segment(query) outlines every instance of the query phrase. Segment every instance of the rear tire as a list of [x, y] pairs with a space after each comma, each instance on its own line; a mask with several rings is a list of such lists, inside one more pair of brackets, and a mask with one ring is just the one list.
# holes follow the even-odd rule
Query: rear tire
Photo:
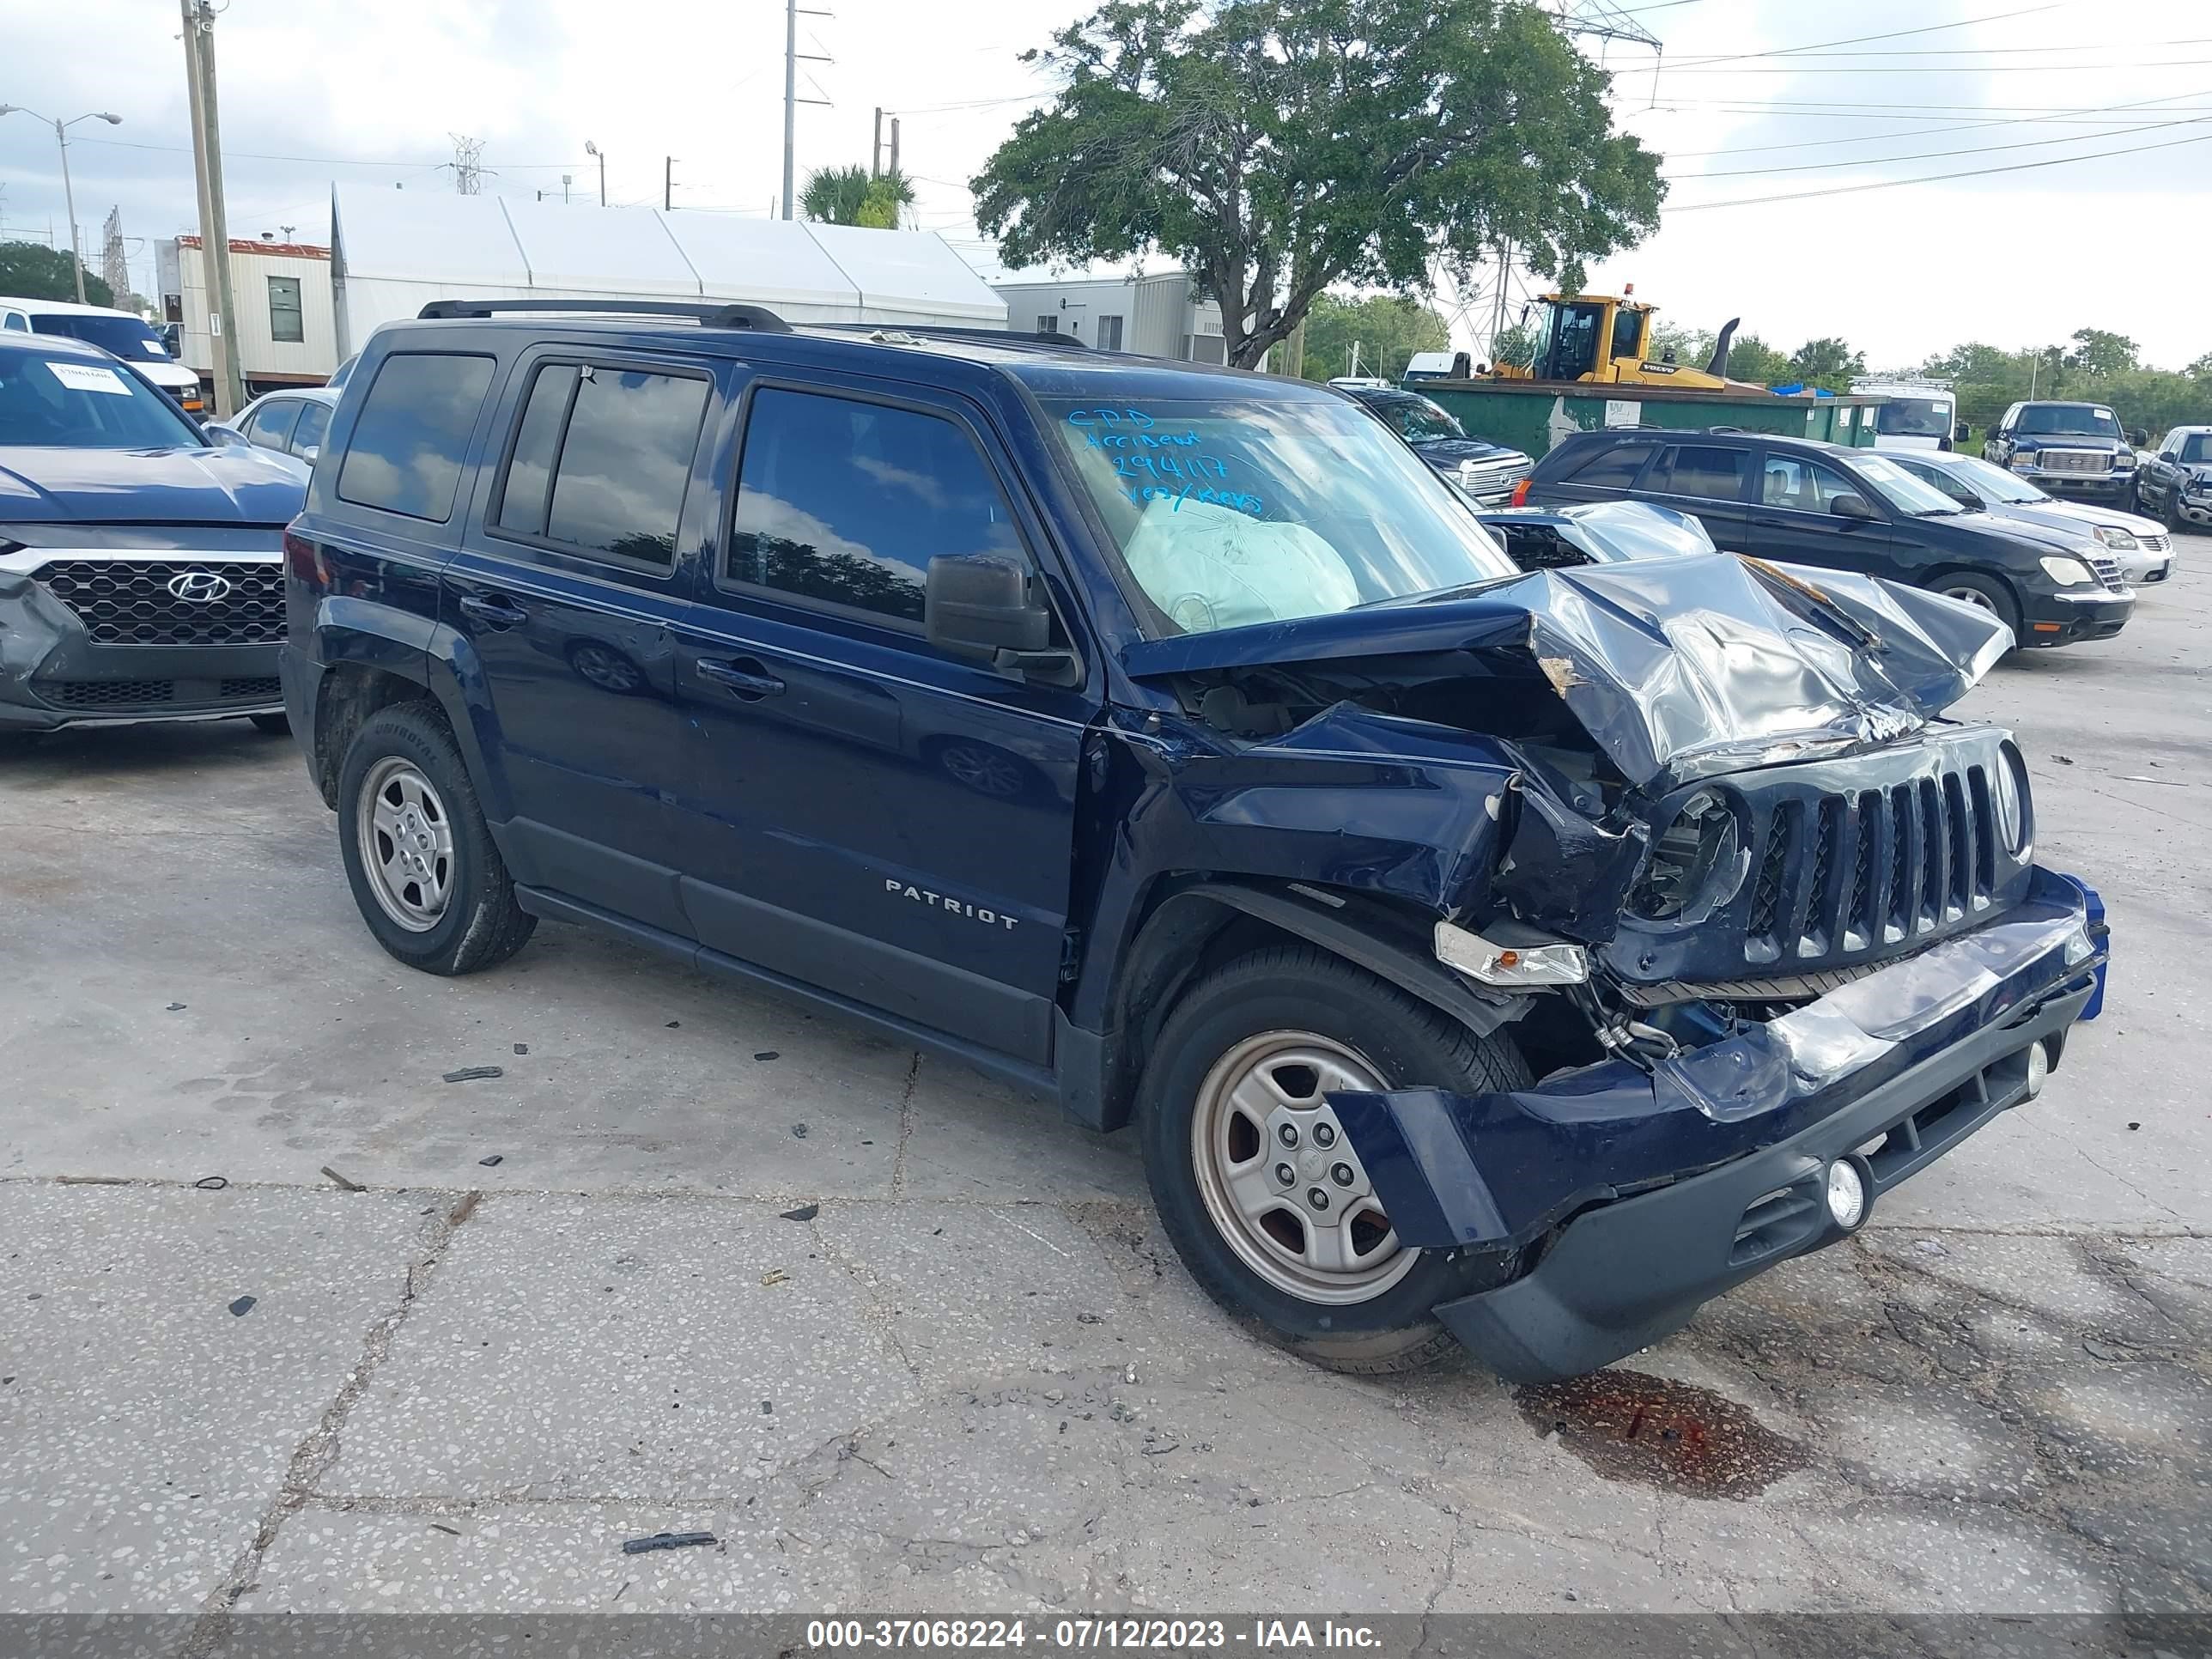
[[[1479, 1038], [1435, 1009], [1370, 974], [1307, 945], [1263, 949], [1219, 969], [1184, 994], [1153, 1046], [1139, 1088], [1139, 1128], [1149, 1183], [1164, 1226], [1194, 1278], [1218, 1304], [1262, 1337], [1335, 1370], [1380, 1375], [1418, 1369], [1450, 1352], [1455, 1343], [1432, 1315], [1436, 1305], [1498, 1284], [1507, 1260], [1495, 1253], [1413, 1251], [1395, 1244], [1352, 1152], [1318, 1098], [1330, 1088], [1433, 1086], [1475, 1094], [1528, 1086], [1531, 1078], [1519, 1052], [1501, 1035]], [[1297, 1164], [1288, 1189], [1276, 1180], [1257, 1210], [1240, 1204], [1226, 1170], [1248, 1167], [1269, 1182], [1275, 1166], [1324, 1146], [1315, 1172]], [[1306, 1133], [1287, 1156], [1258, 1115], [1245, 1117], [1228, 1096], [1247, 1097]], [[1293, 1248], [1325, 1259], [1358, 1237], [1368, 1254], [1339, 1271], [1300, 1263]], [[1306, 1194], [1316, 1186], [1330, 1195], [1340, 1224], [1323, 1211], [1318, 1229]], [[1322, 1238], [1328, 1224], [1342, 1225], [1334, 1246]]]
[[2002, 580], [1972, 572], [1952, 572], [1932, 578], [1926, 586], [1939, 594], [1969, 603], [1992, 614], [2009, 629], [2016, 649], [2022, 644], [2021, 609], [2009, 587]]
[[433, 706], [419, 702], [387, 707], [367, 719], [349, 745], [340, 772], [337, 805], [343, 862], [362, 919], [387, 953], [412, 967], [444, 976], [476, 972], [508, 959], [529, 939], [537, 921], [515, 902], [514, 885], [480, 808], [476, 792], [452, 732]]

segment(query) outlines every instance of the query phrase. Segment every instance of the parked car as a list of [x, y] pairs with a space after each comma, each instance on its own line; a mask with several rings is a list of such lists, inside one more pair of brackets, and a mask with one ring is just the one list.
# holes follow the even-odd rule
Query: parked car
[[1421, 459], [1454, 486], [1479, 504], [1503, 504], [1534, 464], [1523, 452], [1469, 435], [1455, 416], [1429, 398], [1387, 385], [1336, 381], [1331, 383], [1368, 408], [1415, 449]]
[[2124, 508], [2132, 504], [2136, 468], [2136, 450], [2109, 406], [2085, 402], [2035, 401], [2013, 404], [1985, 435], [1982, 458], [2003, 467], [2060, 496]]
[[1499, 540], [1516, 565], [1525, 571], [1615, 563], [1638, 559], [1713, 554], [1717, 548], [1699, 520], [1688, 514], [1644, 501], [1592, 501], [1556, 509], [1519, 507], [1481, 512], [1479, 520]]
[[260, 447], [293, 457], [312, 466], [317, 456], [341, 392], [328, 386], [296, 387], [267, 393], [248, 404], [230, 423], [250, 442]]
[[1882, 451], [1952, 450], [1954, 441], [1964, 441], [1967, 428], [1957, 421], [1955, 392], [1948, 383], [1870, 375], [1851, 381], [1852, 394], [1880, 396], [1885, 400], [1874, 408], [1875, 447]]
[[248, 717], [264, 730], [284, 730], [276, 659], [283, 627], [282, 528], [301, 507], [304, 485], [295, 464], [240, 444], [218, 447], [137, 370], [97, 347], [32, 333], [0, 332], [0, 729], [46, 729], [102, 723]]
[[1571, 434], [1540, 459], [1521, 499], [1529, 505], [1563, 506], [1590, 500], [1649, 500], [1696, 516], [1721, 549], [1891, 579], [1974, 605], [1997, 617], [2021, 646], [2059, 646], [2112, 636], [2125, 624], [2136, 601], [2112, 557], [2088, 551], [2081, 532], [1969, 511], [1882, 453], [1799, 439], [1720, 430], [1683, 432], [1621, 428]]
[[207, 404], [197, 375], [177, 360], [161, 334], [137, 314], [115, 309], [42, 300], [0, 296], [0, 332], [28, 332], [78, 339], [98, 347], [133, 365], [141, 376], [175, 399], [186, 412], [197, 417], [206, 414]]
[[2122, 580], [2132, 587], [2165, 581], [2172, 573], [2173, 556], [2170, 536], [2156, 520], [2084, 502], [2061, 501], [2018, 476], [1977, 457], [1954, 453], [1891, 454], [1892, 462], [1946, 494], [1965, 508], [2073, 533], [2091, 556], [2108, 556], [2117, 564]]
[[[1334, 392], [1296, 382], [957, 330], [791, 327], [757, 307], [592, 317], [570, 301], [440, 301], [365, 349], [288, 541], [287, 702], [365, 925], [398, 961], [448, 975], [507, 959], [545, 918], [594, 925], [1012, 1079], [1101, 1130], [1135, 1123], [1163, 1222], [1198, 1283], [1253, 1326], [1322, 1362], [1366, 1373], [1408, 1368], [1462, 1340], [1509, 1377], [1581, 1373], [1656, 1340], [1725, 1288], [1855, 1231], [1894, 1186], [2037, 1091], [2099, 996], [2107, 945], [2096, 896], [2036, 863], [2026, 763], [2002, 730], [1938, 718], [2008, 644], [1993, 617], [1906, 588], [1710, 554], [1522, 574], [1432, 470]], [[1019, 789], [981, 788], [921, 757], [930, 737], [988, 744], [1030, 769]], [[617, 645], [658, 694], [549, 666], [580, 636]], [[839, 726], [895, 708], [902, 737], [856, 742]]]
[[2167, 433], [2159, 450], [2139, 467], [2135, 497], [2139, 511], [2155, 514], [2165, 526], [2177, 532], [2190, 526], [2212, 527], [2212, 426], [2177, 427]]

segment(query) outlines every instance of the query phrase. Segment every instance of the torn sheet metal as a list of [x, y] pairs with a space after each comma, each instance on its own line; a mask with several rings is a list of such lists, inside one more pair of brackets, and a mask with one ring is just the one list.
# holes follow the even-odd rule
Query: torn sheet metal
[[1403, 1244], [1422, 1248], [1526, 1243], [1576, 1210], [1650, 1182], [1704, 1170], [1792, 1137], [1971, 1034], [2003, 1022], [2081, 976], [2089, 957], [2069, 944], [2084, 931], [2087, 906], [2081, 884], [2039, 868], [2031, 896], [2008, 918], [1881, 969], [1786, 1016], [1647, 1065], [1618, 1059], [1557, 1074], [1531, 1089], [1472, 1097], [1432, 1089], [1328, 1095]]
[[2007, 630], [1991, 617], [1923, 592], [1861, 575], [1717, 555], [1533, 573], [1466, 594], [1355, 607], [1327, 615], [1182, 635], [1126, 647], [1122, 665], [1137, 679], [1246, 667], [1338, 662], [1453, 654], [1465, 673], [1523, 683], [1533, 695], [1559, 698], [1629, 781], [1654, 789], [1729, 770], [1875, 746], [1910, 734], [1965, 694], [2010, 647]]

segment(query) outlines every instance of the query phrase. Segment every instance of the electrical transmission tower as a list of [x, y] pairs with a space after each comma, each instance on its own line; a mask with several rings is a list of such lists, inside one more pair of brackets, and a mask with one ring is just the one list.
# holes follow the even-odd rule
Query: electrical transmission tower
[[102, 275], [118, 303], [130, 289], [129, 272], [120, 220], [119, 205], [112, 208], [105, 221], [103, 233]]
[[1662, 49], [1661, 40], [1613, 0], [1555, 0], [1553, 13], [1565, 33], [1644, 46], [1656, 52]]
[[481, 193], [481, 179], [484, 171], [480, 163], [484, 141], [458, 134], [449, 134], [454, 145], [455, 158], [452, 165], [457, 194], [473, 196]]

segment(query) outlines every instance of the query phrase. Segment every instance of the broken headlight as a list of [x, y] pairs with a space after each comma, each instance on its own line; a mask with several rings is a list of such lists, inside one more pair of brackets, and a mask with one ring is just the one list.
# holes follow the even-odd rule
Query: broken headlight
[[1629, 908], [1638, 916], [1654, 921], [1694, 917], [1727, 902], [1740, 884], [1747, 861], [1741, 812], [1729, 798], [1716, 789], [1700, 789], [1689, 798], [1656, 840], [1643, 876], [1630, 896]]

